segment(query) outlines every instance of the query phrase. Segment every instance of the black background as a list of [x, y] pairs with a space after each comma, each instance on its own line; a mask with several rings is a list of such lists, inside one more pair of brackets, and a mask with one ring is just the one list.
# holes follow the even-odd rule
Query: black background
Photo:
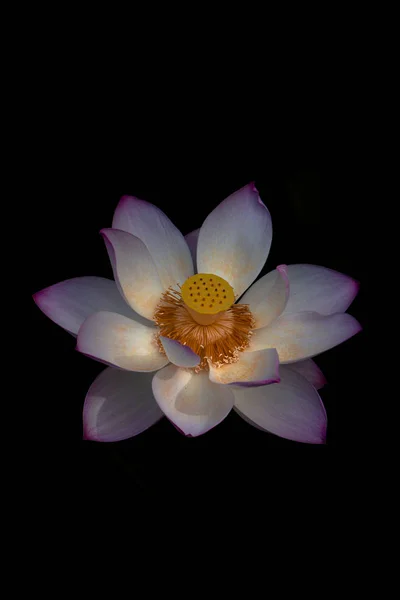
[[103, 126], [100, 112], [87, 123], [85, 110], [77, 122], [71, 115], [47, 137], [45, 150], [38, 150], [39, 166], [32, 180], [36, 199], [32, 212], [31, 293], [70, 277], [94, 275], [112, 278], [112, 272], [99, 229], [111, 226], [113, 213], [121, 195], [133, 195], [158, 205], [184, 234], [200, 227], [208, 213], [229, 194], [253, 180], [273, 218], [273, 241], [267, 263], [260, 276], [282, 263], [308, 263], [322, 265], [349, 275], [361, 283], [360, 292], [348, 311], [362, 323], [365, 331], [315, 359], [329, 382], [320, 392], [328, 414], [328, 438], [325, 446], [309, 446], [281, 439], [253, 428], [232, 412], [225, 421], [205, 435], [191, 439], [185, 438], [165, 419], [134, 439], [105, 445], [82, 440], [81, 416], [85, 395], [92, 382], [104, 367], [75, 351], [75, 339], [48, 319], [32, 302], [34, 352], [31, 358], [33, 376], [31, 383], [39, 418], [39, 437], [44, 450], [43, 467], [49, 479], [62, 473], [64, 481], [95, 490], [128, 488], [147, 497], [154, 494], [168, 495], [172, 486], [199, 487], [211, 493], [217, 485], [233, 485], [248, 489], [257, 481], [265, 482], [287, 451], [307, 463], [310, 459], [324, 462], [332, 451], [350, 447], [357, 436], [358, 417], [363, 405], [362, 386], [367, 327], [366, 299], [368, 286], [363, 243], [364, 222], [361, 201], [353, 191], [355, 173], [349, 176], [342, 146], [330, 146], [327, 132], [304, 128], [301, 132], [288, 131], [276, 126], [272, 137], [271, 129], [258, 122], [238, 126], [234, 114], [226, 120], [222, 131], [218, 120], [197, 124], [196, 114], [189, 114], [187, 131], [182, 124], [178, 134], [173, 116], [165, 129], [148, 121], [141, 123], [140, 114], [128, 129], [119, 123]]

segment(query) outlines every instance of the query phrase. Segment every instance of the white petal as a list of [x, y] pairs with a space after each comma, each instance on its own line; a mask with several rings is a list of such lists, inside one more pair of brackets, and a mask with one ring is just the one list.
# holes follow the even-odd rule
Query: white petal
[[307, 359], [302, 361], [296, 362], [286, 366], [297, 372], [308, 380], [317, 390], [323, 387], [327, 382], [325, 377], [321, 370], [315, 362], [311, 359]]
[[163, 292], [157, 270], [149, 252], [143, 242], [138, 238], [124, 231], [113, 229], [104, 229], [99, 233], [103, 235], [113, 270], [115, 279], [119, 286], [122, 294], [130, 306], [137, 312], [147, 319], [152, 320], [154, 312]]
[[260, 272], [267, 258], [272, 240], [272, 224], [270, 215], [268, 210], [261, 200], [253, 184], [249, 184], [231, 195], [212, 211], [201, 227], [198, 241], [197, 256], [198, 271], [202, 273], [213, 273], [223, 278], [233, 287], [235, 295], [239, 297], [251, 284]]
[[133, 311], [123, 299], [114, 281], [99, 277], [88, 276], [69, 279], [46, 288], [34, 294], [33, 298], [38, 307], [52, 320], [73, 335], [77, 336], [80, 326], [89, 315], [102, 310], [114, 312], [121, 314], [140, 322], [145, 323], [144, 319]]
[[348, 314], [338, 314], [323, 316], [313, 312], [305, 312], [292, 315], [282, 315], [269, 326], [255, 331], [251, 338], [250, 346], [246, 351], [254, 351], [266, 348], [276, 348], [278, 352], [280, 363], [293, 363], [317, 355], [343, 342], [360, 331], [361, 327], [355, 318]]
[[296, 264], [287, 266], [287, 272], [290, 285], [290, 295], [285, 309], [284, 314], [292, 314], [305, 311], [314, 311], [324, 315], [336, 313], [345, 312], [357, 294], [359, 287], [358, 283], [351, 278], [336, 271], [319, 266], [304, 264]]
[[197, 366], [200, 362], [200, 357], [195, 353], [189, 347], [182, 344], [175, 340], [173, 340], [163, 336], [160, 336], [160, 340], [166, 353], [168, 360], [178, 367], [184, 367], [188, 368]]
[[147, 429], [164, 416], [153, 396], [151, 388], [153, 373], [135, 373], [107, 367], [95, 380], [88, 391], [85, 401], [83, 412], [84, 438], [101, 442], [110, 442], [122, 440], [135, 436]]
[[125, 231], [141, 239], [147, 247], [154, 261], [164, 289], [174, 286], [178, 283], [182, 285], [186, 279], [194, 273], [192, 260], [189, 248], [183, 236], [164, 213], [157, 207], [147, 202], [134, 197], [124, 196], [120, 201], [116, 209], [111, 227]]
[[154, 375], [152, 386], [154, 395], [160, 407], [164, 413], [185, 435], [194, 437], [203, 434], [221, 422], [232, 409], [234, 397], [231, 387], [214, 384], [209, 380], [207, 372], [203, 371], [197, 374], [192, 371], [182, 369], [173, 365], [169, 365]]
[[240, 300], [240, 304], [248, 304], [251, 311], [256, 321], [255, 329], [267, 326], [284, 311], [289, 295], [289, 281], [287, 276], [286, 265], [279, 265], [277, 269], [269, 273], [253, 284], [251, 287]]
[[196, 229], [185, 236], [185, 239], [191, 253], [194, 269], [195, 274], [197, 271], [197, 250], [198, 238], [200, 230], [201, 229]]
[[84, 354], [113, 366], [132, 371], [142, 371], [146, 372], [158, 370], [168, 363], [168, 359], [161, 354], [154, 339], [157, 329], [153, 327], [147, 327], [115, 313], [107, 312], [98, 312], [87, 318], [79, 330], [77, 344], [77, 350]]
[[286, 367], [280, 366], [281, 382], [273, 385], [253, 388], [232, 387], [235, 397], [235, 409], [249, 420], [265, 430], [284, 438], [300, 442], [317, 444], [324, 443], [326, 436], [326, 413], [318, 393], [312, 385], [301, 375]]
[[268, 349], [255, 352], [241, 353], [238, 362], [232, 364], [228, 364], [218, 368], [209, 363], [210, 368], [209, 373], [210, 380], [219, 384], [235, 384], [250, 387], [264, 385], [279, 382], [279, 362], [278, 355], [275, 349]]

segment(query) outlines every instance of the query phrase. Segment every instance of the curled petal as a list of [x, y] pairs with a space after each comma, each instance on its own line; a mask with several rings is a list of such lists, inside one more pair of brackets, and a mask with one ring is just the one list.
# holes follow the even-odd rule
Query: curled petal
[[103, 236], [113, 269], [115, 279], [121, 290], [122, 295], [133, 309], [147, 319], [152, 320], [154, 312], [163, 292], [162, 285], [157, 270], [149, 252], [143, 242], [138, 238], [124, 231], [113, 229], [104, 229], [100, 232]]
[[200, 362], [200, 357], [188, 347], [175, 340], [170, 339], [160, 335], [160, 340], [165, 351], [167, 357], [170, 362], [179, 367], [189, 368], [197, 366]]
[[181, 284], [194, 273], [192, 260], [189, 248], [183, 236], [166, 215], [157, 207], [147, 202], [134, 197], [124, 196], [120, 201], [115, 211], [112, 225], [113, 229], [121, 229], [139, 238], [147, 247], [155, 264], [164, 289], [177, 284]]
[[144, 324], [145, 320], [131, 309], [122, 297], [114, 281], [99, 277], [88, 276], [69, 279], [46, 288], [34, 294], [33, 298], [38, 307], [52, 320], [73, 335], [77, 335], [80, 327], [86, 318], [96, 312], [104, 310], [120, 314]]
[[280, 383], [262, 387], [248, 388], [232, 387], [235, 398], [235, 410], [249, 422], [265, 430], [287, 439], [295, 441], [313, 444], [320, 444], [325, 442], [327, 421], [325, 409], [317, 391], [304, 377], [285, 366], [280, 366], [280, 373], [281, 379]]
[[234, 290], [235, 295], [239, 297], [253, 282], [261, 270], [267, 258], [272, 240], [272, 224], [270, 214], [268, 210], [261, 200], [254, 184], [249, 184], [231, 195], [212, 211], [206, 219], [200, 230], [197, 249], [197, 259], [198, 271], [204, 273], [212, 273], [220, 276], [230, 283]]
[[186, 235], [185, 234], [185, 239], [191, 253], [194, 269], [195, 274], [197, 271], [197, 250], [198, 238], [200, 230], [201, 229], [197, 229]]
[[290, 295], [285, 309], [283, 314], [293, 314], [305, 311], [314, 311], [324, 315], [345, 312], [358, 293], [359, 285], [356, 281], [345, 275], [333, 270], [319, 266], [306, 264], [297, 264], [286, 267], [290, 285]]
[[89, 389], [85, 400], [83, 412], [84, 439], [102, 442], [110, 442], [122, 440], [135, 436], [147, 429], [164, 416], [153, 396], [151, 388], [152, 373], [136, 373], [107, 367], [95, 380]]
[[302, 361], [296, 362], [286, 366], [297, 372], [308, 380], [317, 390], [323, 387], [327, 382], [325, 377], [321, 370], [315, 362], [311, 359], [307, 359]]
[[267, 326], [284, 311], [289, 295], [289, 282], [287, 274], [286, 265], [279, 265], [277, 269], [269, 273], [253, 284], [240, 300], [240, 304], [248, 304], [251, 311], [255, 319], [255, 329], [261, 328]]
[[241, 353], [238, 362], [231, 364], [227, 364], [218, 368], [209, 363], [209, 376], [211, 381], [220, 384], [232, 384], [241, 385], [246, 387], [261, 386], [268, 384], [279, 382], [279, 361], [276, 349], [267, 349], [254, 352], [245, 353]]
[[98, 312], [87, 318], [79, 330], [77, 344], [77, 351], [113, 366], [132, 371], [140, 371], [147, 372], [159, 370], [168, 363], [168, 359], [160, 353], [154, 338], [157, 329], [153, 327], [147, 327], [115, 313], [107, 312]]
[[202, 371], [197, 374], [191, 371], [182, 369], [173, 365], [168, 365], [154, 375], [152, 385], [153, 393], [162, 411], [185, 435], [194, 437], [203, 434], [221, 422], [232, 409], [234, 397], [231, 387], [218, 385], [210, 381], [206, 372]]
[[278, 352], [280, 363], [293, 363], [319, 354], [345, 341], [360, 331], [361, 327], [355, 318], [348, 314], [341, 313], [327, 316], [323, 316], [314, 312], [305, 312], [292, 315], [282, 315], [269, 326], [255, 331], [252, 336], [250, 345], [246, 352], [269, 348], [276, 348]]

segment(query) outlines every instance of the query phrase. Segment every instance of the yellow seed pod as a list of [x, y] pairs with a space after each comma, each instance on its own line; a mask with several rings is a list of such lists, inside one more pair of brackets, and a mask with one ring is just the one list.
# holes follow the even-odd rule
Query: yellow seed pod
[[187, 279], [181, 288], [182, 299], [188, 308], [203, 315], [215, 315], [220, 312], [227, 310], [234, 304], [235, 300], [233, 289], [227, 281], [217, 275], [204, 273], [199, 273]]

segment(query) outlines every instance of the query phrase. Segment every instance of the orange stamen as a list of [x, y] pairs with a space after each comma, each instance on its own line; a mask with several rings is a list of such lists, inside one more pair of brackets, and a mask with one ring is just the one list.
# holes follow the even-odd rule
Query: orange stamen
[[[227, 364], [237, 362], [240, 352], [248, 347], [254, 324], [254, 319], [247, 305], [241, 304], [234, 304], [227, 309], [212, 315], [215, 320], [208, 324], [201, 324], [196, 321], [183, 300], [181, 292], [169, 288], [163, 295], [154, 314], [154, 319], [159, 328], [157, 336], [157, 342], [161, 352], [165, 352], [159, 339], [160, 335], [176, 340], [185, 345], [189, 346], [201, 359], [200, 365], [194, 368], [195, 372], [208, 368], [208, 360], [217, 367]], [[182, 288], [186, 285], [186, 281]]]

